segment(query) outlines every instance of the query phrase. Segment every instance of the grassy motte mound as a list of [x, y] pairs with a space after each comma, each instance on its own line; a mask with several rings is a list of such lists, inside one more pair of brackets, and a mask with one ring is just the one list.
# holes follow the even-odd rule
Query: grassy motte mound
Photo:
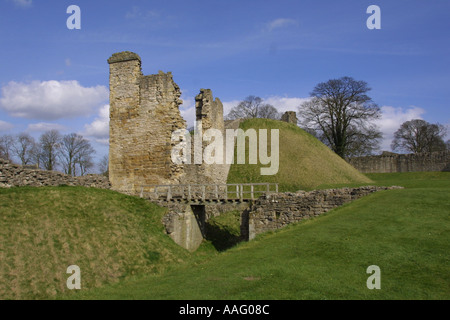
[[[249, 164], [248, 157], [246, 159], [246, 164], [232, 164], [230, 170], [228, 177], [228, 183], [257, 183], [262, 182], [279, 183], [279, 191], [296, 191], [300, 189], [307, 190], [313, 189], [320, 185], [325, 184], [369, 183], [372, 181], [362, 174], [333, 152], [326, 146], [317, 139], [295, 125], [280, 121], [265, 119], [251, 119], [243, 121], [240, 125], [242, 130], [255, 129], [258, 133], [258, 129], [268, 129], [268, 143], [269, 145], [267, 149], [270, 155], [271, 148], [270, 129], [279, 129], [279, 169], [277, 174], [273, 175], [261, 175], [260, 168], [270, 166], [259, 164], [255, 165]], [[246, 153], [248, 154], [248, 140], [246, 146]]]
[[22, 187], [0, 190], [0, 299], [37, 299], [51, 297], [56, 294], [69, 291], [66, 285], [67, 277], [66, 270], [69, 265], [76, 265], [80, 266], [82, 288], [87, 289], [96, 287], [138, 274], [157, 274], [169, 265], [180, 262], [189, 255], [187, 251], [178, 246], [164, 233], [161, 219], [166, 209], [159, 207], [139, 198], [123, 195], [113, 191], [79, 187], [44, 187], [40, 188]]

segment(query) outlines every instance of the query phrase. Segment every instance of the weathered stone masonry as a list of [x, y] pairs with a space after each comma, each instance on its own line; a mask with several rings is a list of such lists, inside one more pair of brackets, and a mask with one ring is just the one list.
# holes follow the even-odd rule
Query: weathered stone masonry
[[[225, 126], [223, 116], [223, 106], [219, 98], [214, 98], [211, 89], [200, 89], [200, 93], [195, 98], [196, 120], [197, 132], [203, 136], [207, 130], [212, 129], [220, 131], [223, 137], [225, 134]], [[195, 164], [195, 160], [194, 151], [198, 142], [194, 141], [200, 137], [193, 135], [191, 142], [191, 162], [192, 164], [184, 166], [186, 175], [182, 182], [187, 183], [217, 183], [222, 184], [226, 183], [227, 178], [230, 165], [224, 164], [207, 164], [203, 162], [202, 164]], [[201, 144], [203, 149], [211, 142], [203, 140]]]
[[295, 111], [287, 111], [282, 115], [281, 120], [282, 121], [294, 124], [295, 125], [297, 125], [298, 121], [298, 119]]
[[5, 188], [27, 186], [39, 187], [44, 186], [58, 186], [63, 185], [92, 187], [106, 189], [110, 189], [110, 184], [107, 177], [100, 175], [90, 175], [75, 177], [61, 173], [61, 172], [42, 170], [25, 166], [14, 164], [6, 160], [0, 159], [0, 188]]
[[114, 53], [108, 60], [110, 67], [110, 148], [109, 165], [110, 179], [113, 189], [127, 194], [136, 194], [140, 185], [178, 183], [183, 172], [182, 166], [174, 164], [171, 160], [171, 133], [178, 129], [186, 129], [186, 124], [179, 111], [181, 91], [177, 84], [173, 80], [171, 72], [165, 73], [161, 71], [157, 74], [144, 76], [141, 70], [141, 59], [137, 54], [129, 52]]
[[415, 172], [438, 171], [450, 171], [450, 151], [439, 152], [416, 154], [398, 154], [385, 152], [381, 155], [375, 156], [357, 157], [348, 160], [350, 164], [363, 173], [382, 173], [405, 172]]

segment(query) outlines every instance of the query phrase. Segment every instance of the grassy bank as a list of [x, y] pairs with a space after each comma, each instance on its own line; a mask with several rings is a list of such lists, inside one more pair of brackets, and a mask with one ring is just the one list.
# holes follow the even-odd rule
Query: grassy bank
[[78, 265], [82, 271], [82, 287], [88, 289], [110, 283], [138, 274], [158, 274], [167, 267], [184, 261], [190, 256], [185, 250], [177, 246], [164, 232], [160, 220], [166, 210], [144, 200], [123, 195], [112, 191], [78, 187], [56, 187], [34, 188], [20, 187], [22, 188], [0, 189], [0, 299], [23, 299], [48, 298], [67, 290], [66, 281], [68, 277], [66, 270], [69, 265]]

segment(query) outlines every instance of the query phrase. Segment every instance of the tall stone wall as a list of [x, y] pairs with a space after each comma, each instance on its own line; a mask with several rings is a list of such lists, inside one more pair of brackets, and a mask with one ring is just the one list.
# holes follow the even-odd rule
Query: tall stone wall
[[171, 139], [172, 132], [178, 129], [186, 129], [186, 124], [180, 113], [179, 109], [181, 92], [179, 86], [174, 82], [171, 72], [165, 73], [161, 71], [157, 74], [144, 76], [141, 70], [141, 59], [137, 54], [129, 52], [120, 52], [112, 55], [108, 60], [110, 68], [110, 139], [109, 176], [113, 189], [124, 193], [133, 194], [137, 193], [141, 185], [179, 183], [180, 179], [183, 174], [183, 166], [174, 164], [171, 160], [171, 150], [173, 146]]
[[381, 155], [376, 156], [358, 157], [349, 159], [348, 162], [361, 172], [364, 173], [384, 173], [407, 172], [442, 171], [450, 171], [450, 151], [442, 151], [444, 152], [439, 152], [416, 154], [398, 154], [385, 152]]
[[283, 193], [271, 194], [262, 196], [252, 204], [250, 208], [242, 213], [241, 220], [241, 236], [246, 240], [251, 240], [258, 234], [268, 231], [279, 229], [289, 224], [320, 215], [330, 210], [374, 192], [381, 190], [394, 189], [403, 188], [401, 187], [388, 187], [366, 186], [365, 187], [322, 190], [317, 190], [309, 192], [300, 191], [296, 193]]
[[0, 159], [0, 188], [5, 188], [27, 186], [39, 187], [44, 186], [62, 186], [60, 185], [77, 186], [94, 187], [98, 188], [109, 189], [110, 185], [108, 178], [101, 175], [90, 175], [75, 177], [61, 173], [61, 172], [42, 170], [25, 166], [14, 164], [6, 160]]

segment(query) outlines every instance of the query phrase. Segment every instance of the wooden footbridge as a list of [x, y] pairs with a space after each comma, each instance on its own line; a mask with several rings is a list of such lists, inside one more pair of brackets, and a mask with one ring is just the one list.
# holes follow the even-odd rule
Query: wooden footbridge
[[256, 199], [263, 194], [278, 193], [278, 184], [274, 183], [242, 183], [238, 184], [190, 184], [168, 185], [141, 185], [140, 197], [155, 201], [178, 202], [184, 202], [196, 204], [227, 202], [247, 202]]

